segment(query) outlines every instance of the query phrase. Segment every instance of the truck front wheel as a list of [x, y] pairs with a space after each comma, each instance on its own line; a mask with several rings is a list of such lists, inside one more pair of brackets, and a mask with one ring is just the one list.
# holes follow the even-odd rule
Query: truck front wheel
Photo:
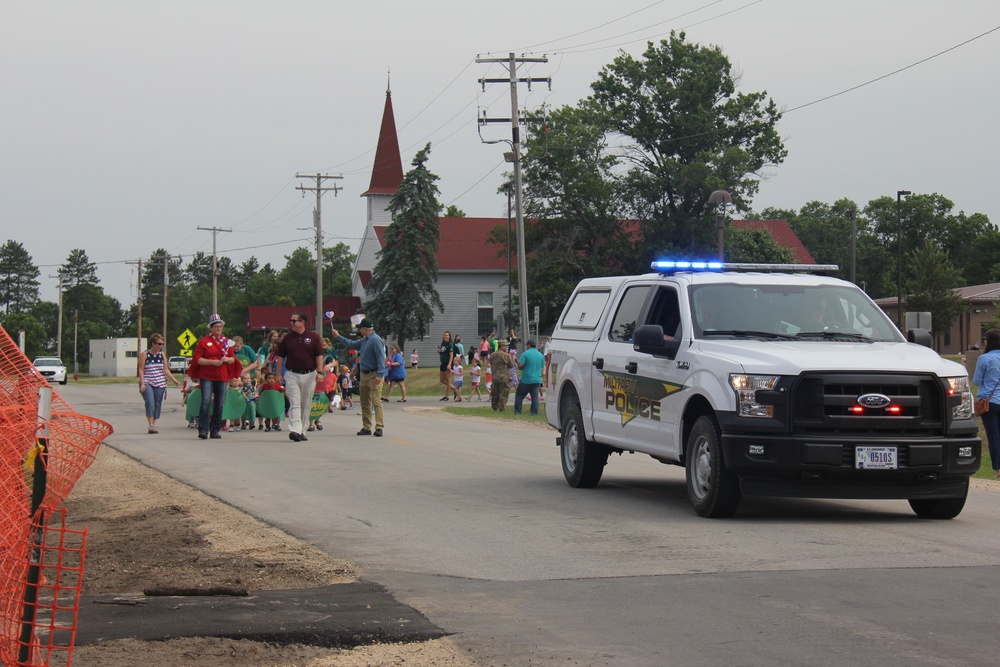
[[969, 483], [967, 478], [965, 485], [965, 495], [957, 498], [929, 499], [909, 499], [908, 501], [912, 509], [917, 516], [927, 519], [952, 519], [959, 515], [963, 509], [966, 501]]
[[741, 499], [738, 477], [726, 469], [722, 456], [720, 433], [714, 418], [708, 415], [702, 415], [696, 421], [690, 433], [686, 450], [686, 479], [689, 498], [698, 515], [709, 518], [720, 518], [732, 516], [737, 509]]
[[562, 418], [561, 443], [561, 458], [564, 475], [569, 485], [575, 488], [592, 488], [598, 484], [609, 456], [609, 450], [604, 446], [586, 439], [580, 407], [574, 402], [570, 402], [564, 408]]

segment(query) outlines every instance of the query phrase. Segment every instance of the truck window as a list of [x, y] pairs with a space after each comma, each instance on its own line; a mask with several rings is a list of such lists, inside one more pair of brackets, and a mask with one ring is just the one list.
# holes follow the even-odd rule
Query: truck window
[[661, 325], [665, 337], [672, 339], [681, 336], [680, 325], [681, 320], [677, 293], [674, 288], [665, 286], [659, 288], [650, 309], [645, 318], [645, 324]]
[[611, 292], [607, 289], [578, 291], [566, 308], [562, 323], [563, 328], [576, 329], [594, 330], [597, 326], [601, 316], [604, 312], [610, 297]]
[[630, 343], [642, 308], [651, 290], [651, 285], [629, 287], [623, 295], [609, 332], [609, 339], [613, 341]]

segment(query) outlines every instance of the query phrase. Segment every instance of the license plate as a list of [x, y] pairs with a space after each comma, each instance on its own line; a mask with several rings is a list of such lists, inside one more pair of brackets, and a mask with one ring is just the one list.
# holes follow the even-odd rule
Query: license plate
[[858, 446], [856, 449], [856, 469], [897, 469], [897, 447], [876, 447]]

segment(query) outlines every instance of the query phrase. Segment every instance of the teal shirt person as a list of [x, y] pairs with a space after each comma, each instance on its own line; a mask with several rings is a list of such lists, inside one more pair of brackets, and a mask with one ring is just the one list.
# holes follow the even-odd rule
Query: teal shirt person
[[541, 384], [542, 380], [542, 374], [545, 364], [545, 359], [543, 354], [534, 347], [529, 346], [520, 356], [517, 360], [522, 371], [521, 376], [521, 382], [528, 384]]

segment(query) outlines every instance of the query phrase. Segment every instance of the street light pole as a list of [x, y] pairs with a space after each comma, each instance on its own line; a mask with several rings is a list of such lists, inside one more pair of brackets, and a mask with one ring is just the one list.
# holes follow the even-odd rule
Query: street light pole
[[901, 198], [912, 194], [910, 191], [900, 190], [897, 193], [897, 202], [896, 206], [897, 220], [897, 315], [898, 325], [901, 332], [903, 331], [902, 281], [901, 278], [902, 256], [901, 233]]
[[724, 233], [726, 206], [732, 203], [732, 197], [730, 193], [724, 190], [717, 190], [712, 192], [708, 200], [709, 204], [716, 206], [716, 219], [718, 255], [718, 259], [720, 262], [724, 261]]

